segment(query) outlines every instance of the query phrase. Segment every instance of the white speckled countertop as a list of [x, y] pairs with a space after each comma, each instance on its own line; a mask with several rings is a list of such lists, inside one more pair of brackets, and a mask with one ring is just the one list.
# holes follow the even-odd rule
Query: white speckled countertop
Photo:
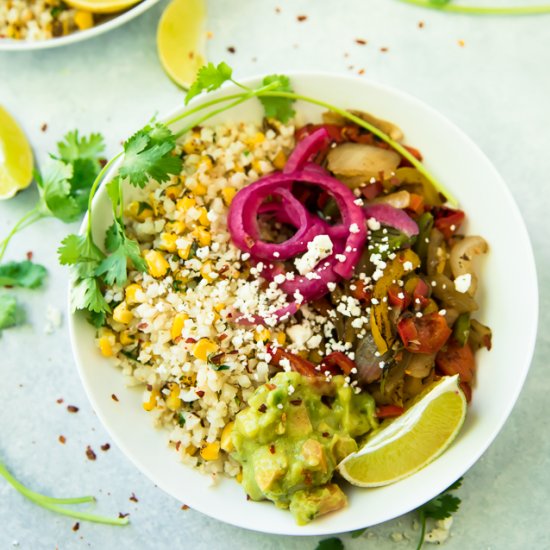
[[[548, 397], [550, 381], [547, 371], [550, 352], [550, 252], [547, 221], [550, 208], [550, 16], [507, 18], [478, 18], [426, 12], [391, 0], [262, 0], [208, 0], [209, 58], [215, 61], [226, 59], [240, 76], [290, 70], [317, 69], [346, 73], [364, 71], [364, 77], [396, 86], [430, 104], [467, 132], [489, 157], [506, 180], [526, 220], [535, 250], [541, 295], [540, 329], [534, 361], [522, 394], [507, 424], [483, 458], [470, 470], [459, 493], [462, 500], [446, 549], [495, 549], [550, 548], [550, 531], [546, 520], [550, 511], [550, 450]], [[0, 479], [0, 549], [156, 548], [231, 549], [314, 549], [318, 540], [262, 535], [229, 526], [187, 509], [152, 485], [113, 445], [106, 453], [99, 448], [110, 440], [86, 400], [71, 354], [66, 324], [49, 336], [44, 331], [48, 306], [65, 310], [67, 274], [57, 263], [54, 251], [65, 233], [76, 228], [48, 219], [19, 235], [10, 246], [8, 258], [21, 260], [27, 250], [50, 270], [46, 290], [16, 292], [27, 312], [27, 325], [5, 331], [0, 337], [1, 404], [0, 409], [0, 456], [21, 480], [38, 491], [58, 496], [97, 495], [100, 514], [131, 513], [131, 526], [120, 528], [84, 523], [74, 533], [73, 520], [55, 515], [31, 504]], [[68, 48], [34, 53], [0, 53], [0, 103], [16, 116], [27, 133], [40, 163], [67, 129], [104, 133], [111, 154], [125, 136], [156, 112], [166, 112], [182, 101], [182, 94], [165, 75], [156, 59], [155, 28], [165, 1], [140, 18], [101, 37]], [[347, 549], [415, 549], [417, 535], [411, 514], [368, 530], [358, 539], [342, 536]], [[31, 189], [0, 205], [0, 236], [35, 202], [37, 190]], [[521, 298], [522, 280], [504, 299], [506, 315], [514, 315], [513, 301]], [[96, 451], [97, 461], [88, 460], [84, 451], [89, 444]], [[67, 404], [79, 407], [78, 414], [67, 413]], [[65, 446], [58, 442], [59, 435], [67, 437]], [[369, 41], [365, 46], [355, 42], [357, 38]], [[309, 16], [301, 23], [296, 18], [302, 14]], [[133, 492], [140, 502], [128, 501]], [[496, 0], [494, 4], [522, 4]]]

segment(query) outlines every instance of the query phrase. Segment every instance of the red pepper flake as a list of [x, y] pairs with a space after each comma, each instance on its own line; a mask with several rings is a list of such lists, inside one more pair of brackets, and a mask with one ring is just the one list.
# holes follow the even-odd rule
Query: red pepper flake
[[116, 402], [119, 402], [119, 399], [116, 394], [113, 393], [111, 396], [112, 400]]
[[422, 27], [423, 29], [425, 25], [424, 21], [419, 21], [418, 24], [418, 28], [422, 29]]
[[77, 522], [73, 525], [72, 529], [75, 533], [76, 532], [78, 531], [80, 527], [80, 523], [78, 522]]
[[189, 510], [189, 506], [185, 504], [184, 503], [181, 507], [181, 510], [185, 511]]
[[101, 450], [105, 452], [109, 450], [110, 448], [110, 444], [108, 443], [106, 443], [100, 446]]
[[193, 338], [190, 337], [186, 339], [185, 342], [186, 343], [190, 344], [197, 343], [197, 340]]
[[461, 40], [458, 40], [458, 44], [460, 47], [464, 47], [465, 45], [465, 41], [463, 39], [459, 39]]
[[148, 391], [152, 391], [153, 387], [151, 384], [147, 384], [146, 387]]
[[65, 444], [66, 442], [66, 437], [62, 435], [59, 435], [58, 440], [61, 444]]
[[138, 329], [142, 330], [148, 327], [148, 323], [144, 322], [140, 323], [137, 326]]
[[175, 447], [176, 451], [180, 451], [179, 450], [181, 446], [181, 441], [177, 441]]
[[381, 47], [380, 50], [380, 52], [385, 53], [389, 51], [389, 48], [387, 47]]
[[64, 401], [64, 399], [62, 398], [58, 398], [56, 401], [57, 404], [62, 404]]
[[118, 517], [119, 519], [123, 519], [129, 516], [131, 514], [127, 513], [120, 513], [119, 511]]
[[360, 69], [358, 72], [359, 75], [361, 75], [365, 74], [365, 69]]
[[298, 15], [297, 17], [297, 21], [299, 22], [303, 22], [307, 20], [307, 16], [305, 15]]
[[201, 390], [198, 390], [195, 392], [198, 397], [201, 398], [204, 396], [205, 392]]
[[295, 406], [298, 406], [302, 404], [302, 400], [300, 399], [293, 399], [295, 400], [290, 400], [290, 403]]
[[79, 410], [79, 408], [73, 405], [68, 405], [67, 408], [68, 412], [71, 413], [77, 413]]
[[218, 339], [220, 342], [224, 340], [228, 337], [228, 335], [224, 333], [223, 333], [218, 336]]
[[227, 47], [227, 51], [232, 54], [235, 54], [236, 50], [236, 48], [232, 46], [228, 46], [230, 47]]
[[329, 432], [323, 432], [322, 435], [323, 437], [328, 438], [330, 436]]
[[40, 127], [40, 129], [42, 132], [46, 132], [48, 128], [48, 124], [47, 123], [43, 123]]
[[259, 412], [264, 413], [267, 411], [267, 406], [265, 404], [261, 404], [259, 408], [258, 409]]
[[95, 453], [90, 446], [87, 446], [86, 451], [86, 455], [89, 460], [94, 461], [96, 460], [96, 455]]
[[275, 6], [275, 11], [277, 14], [281, 13], [281, 8], [277, 6], [276, 8]]
[[28, 251], [26, 254], [26, 257], [29, 261], [32, 260], [33, 256], [33, 252], [32, 251]]
[[246, 500], [249, 501], [251, 500], [251, 498], [247, 493], [246, 498]]
[[356, 41], [355, 42], [359, 45], [366, 45], [367, 43], [367, 41], [363, 39], [358, 38], [354, 40]]
[[275, 454], [276, 448], [275, 450], [275, 445], [273, 444], [271, 444], [269, 448], [269, 450], [271, 454]]
[[134, 492], [132, 492], [131, 497], [130, 495], [129, 500], [137, 503], [138, 502], [139, 502], [137, 497], [136, 496]]
[[271, 391], [276, 389], [278, 387], [274, 384], [270, 383], [266, 383], [265, 385], [267, 389], [269, 389]]

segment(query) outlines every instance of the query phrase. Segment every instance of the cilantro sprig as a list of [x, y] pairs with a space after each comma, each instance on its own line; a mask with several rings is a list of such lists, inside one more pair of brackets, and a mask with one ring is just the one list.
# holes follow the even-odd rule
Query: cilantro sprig
[[454, 5], [450, 2], [453, 0], [400, 0], [403, 2], [416, 6], [451, 13], [477, 15], [529, 15], [546, 14], [550, 13], [550, 5], [515, 6], [504, 6], [500, 7], [494, 6], [476, 6]]
[[442, 520], [451, 516], [454, 512], [458, 511], [461, 502], [460, 498], [449, 493], [458, 489], [462, 483], [462, 478], [460, 478], [436, 497], [417, 509], [421, 526], [421, 531], [419, 541], [416, 550], [421, 550], [424, 540], [426, 529], [426, 521], [428, 517], [436, 520]]
[[[104, 324], [106, 315], [112, 310], [103, 295], [104, 287], [112, 285], [123, 285], [127, 279], [129, 264], [139, 271], [146, 271], [146, 265], [137, 242], [127, 236], [123, 216], [123, 188], [126, 183], [135, 187], [143, 188], [150, 178], [161, 184], [181, 172], [182, 163], [181, 158], [174, 154], [176, 143], [176, 137], [166, 125], [152, 121], [128, 139], [123, 146], [123, 151], [110, 160], [97, 175], [92, 184], [87, 207], [88, 220], [84, 235], [70, 234], [63, 240], [58, 251], [60, 264], [72, 267], [74, 280], [71, 297], [72, 310], [86, 310], [93, 325], [100, 326]], [[92, 201], [96, 192], [108, 171], [120, 158], [120, 164], [117, 175], [108, 183], [106, 189], [113, 209], [113, 222], [107, 230], [103, 247], [98, 246], [94, 240], [92, 232]]]
[[95, 502], [95, 497], [91, 496], [78, 497], [74, 498], [53, 498], [33, 491], [25, 486], [15, 478], [8, 470], [5, 465], [0, 462], [0, 475], [20, 493], [25, 497], [36, 504], [44, 508], [59, 514], [68, 516], [83, 521], [87, 521], [118, 526], [125, 525], [129, 523], [128, 517], [111, 518], [68, 508], [64, 505], [72, 505], [86, 503]]
[[51, 155], [51, 159], [42, 172], [35, 171], [34, 175], [39, 191], [39, 199], [35, 207], [28, 212], [15, 224], [10, 232], [0, 243], [0, 261], [1, 261], [11, 240], [16, 233], [44, 218], [55, 217], [67, 223], [77, 220], [86, 209], [89, 192], [92, 184], [101, 168], [102, 154], [105, 148], [103, 137], [99, 134], [80, 137], [78, 131], [74, 130], [67, 133], [57, 145], [57, 152]]

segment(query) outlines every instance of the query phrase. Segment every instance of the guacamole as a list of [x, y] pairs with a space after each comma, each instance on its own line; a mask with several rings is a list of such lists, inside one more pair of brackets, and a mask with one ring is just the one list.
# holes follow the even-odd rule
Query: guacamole
[[331, 482], [336, 465], [349, 454], [359, 449], [356, 440], [377, 426], [374, 399], [367, 393], [355, 394], [354, 389], [346, 384], [343, 376], [334, 376], [330, 383], [321, 378], [303, 376], [295, 372], [279, 372], [267, 383], [258, 388], [248, 402], [249, 406], [236, 416], [232, 439], [235, 450], [232, 456], [242, 464], [242, 484], [250, 498], [254, 500], [270, 499], [280, 508], [290, 509], [299, 524], [304, 524], [325, 513], [339, 509], [346, 505], [346, 496], [338, 486]]

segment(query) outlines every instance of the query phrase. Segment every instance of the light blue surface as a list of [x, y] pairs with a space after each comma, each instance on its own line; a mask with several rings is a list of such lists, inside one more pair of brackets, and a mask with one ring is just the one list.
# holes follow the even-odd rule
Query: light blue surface
[[[483, 458], [470, 470], [459, 493], [463, 501], [446, 544], [447, 549], [493, 549], [550, 548], [547, 520], [550, 509], [549, 377], [547, 371], [550, 352], [550, 254], [548, 220], [550, 209], [550, 16], [514, 18], [475, 18], [427, 12], [389, 0], [350, 0], [343, 2], [323, 0], [210, 0], [208, 28], [214, 35], [207, 45], [211, 60], [228, 60], [239, 76], [289, 70], [328, 70], [341, 73], [365, 71], [365, 78], [396, 86], [432, 105], [465, 131], [477, 142], [506, 180], [526, 220], [536, 254], [541, 300], [540, 330], [533, 365], [520, 399], [505, 427]], [[262, 535], [227, 526], [193, 511], [180, 509], [180, 504], [154, 487], [113, 447], [106, 453], [99, 449], [109, 439], [86, 400], [73, 363], [66, 325], [50, 336], [43, 333], [48, 305], [65, 310], [67, 273], [57, 265], [54, 250], [71, 227], [49, 219], [22, 233], [11, 245], [8, 256], [16, 260], [32, 249], [35, 259], [49, 268], [50, 277], [45, 291], [17, 292], [28, 313], [28, 325], [7, 331], [0, 338], [0, 373], [2, 380], [0, 411], [0, 460], [5, 461], [21, 481], [42, 492], [58, 496], [97, 495], [99, 513], [131, 512], [131, 526], [120, 528], [81, 523], [79, 532], [72, 532], [73, 521], [37, 508], [0, 480], [0, 550], [18, 543], [20, 548], [85, 548], [314, 549], [317, 540]], [[71, 48], [32, 53], [0, 53], [0, 103], [20, 120], [41, 162], [66, 130], [102, 131], [112, 154], [121, 140], [155, 113], [171, 110], [183, 95], [165, 76], [156, 58], [155, 27], [163, 3], [123, 28]], [[359, 539], [342, 536], [347, 549], [413, 549], [418, 535], [411, 514], [369, 530]], [[32, 189], [0, 205], [0, 236], [36, 201], [36, 191]], [[506, 315], [514, 316], [514, 301], [521, 300], [522, 280], [503, 299]], [[84, 453], [90, 444], [99, 458], [91, 463]], [[78, 414], [68, 414], [66, 404], [79, 406]], [[60, 433], [68, 439], [64, 446], [57, 442]], [[307, 21], [297, 22], [296, 15], [308, 15]], [[355, 43], [356, 38], [368, 40], [367, 46]], [[140, 502], [127, 500], [134, 491]], [[236, 54], [227, 53], [228, 46], [236, 47]]]

